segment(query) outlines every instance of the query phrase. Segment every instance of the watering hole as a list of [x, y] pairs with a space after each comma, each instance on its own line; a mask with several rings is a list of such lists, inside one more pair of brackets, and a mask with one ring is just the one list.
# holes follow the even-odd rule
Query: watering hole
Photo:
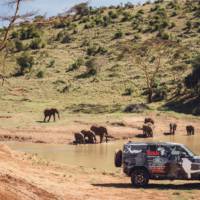
[[[11, 149], [22, 152], [34, 154], [38, 154], [41, 158], [46, 160], [69, 165], [76, 166], [82, 166], [88, 168], [94, 168], [101, 171], [116, 172], [117, 170], [114, 165], [114, 154], [117, 149], [122, 149], [124, 143], [125, 143], [129, 140], [120, 140], [114, 141], [108, 143], [98, 144], [82, 145], [46, 144], [22, 143], [16, 142], [12, 142], [6, 143]], [[137, 141], [144, 142], [150, 141], [171, 142], [175, 142], [184, 144], [188, 147], [195, 153], [200, 156], [200, 135], [191, 136], [181, 135], [177, 135], [175, 136], [163, 136], [152, 138], [147, 139], [133, 138], [132, 141]]]

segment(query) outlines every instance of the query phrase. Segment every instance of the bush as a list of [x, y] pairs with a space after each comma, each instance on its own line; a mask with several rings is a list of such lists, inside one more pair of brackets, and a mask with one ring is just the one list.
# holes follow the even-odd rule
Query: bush
[[19, 38], [19, 32], [17, 31], [13, 31], [11, 35], [11, 38], [14, 39]]
[[88, 47], [87, 51], [87, 55], [90, 56], [94, 56], [98, 54], [105, 55], [103, 54], [107, 53], [107, 49], [101, 46], [97, 46], [93, 45], [93, 46]]
[[118, 17], [117, 13], [113, 12], [114, 11], [110, 11], [109, 10], [108, 15], [113, 19], [119, 18]]
[[36, 74], [37, 78], [43, 78], [44, 76], [44, 72], [42, 71], [40, 71]]
[[22, 28], [20, 31], [20, 39], [22, 40], [31, 39], [35, 37], [40, 37], [41, 33], [35, 26], [32, 25], [26, 28]]
[[62, 40], [61, 42], [64, 43], [70, 43], [71, 41], [71, 37], [69, 35], [65, 35]]
[[49, 68], [54, 67], [55, 63], [55, 60], [51, 60], [47, 66]]
[[17, 50], [19, 52], [24, 50], [25, 48], [23, 44], [20, 40], [16, 40], [15, 43], [16, 52]]
[[133, 89], [131, 88], [126, 88], [123, 94], [121, 95], [126, 96], [131, 96], [133, 92]]
[[28, 53], [24, 53], [19, 57], [17, 59], [17, 63], [20, 67], [19, 72], [16, 74], [20, 75], [24, 75], [28, 70], [29, 72], [32, 67], [34, 63], [34, 60], [32, 56], [31, 57]]
[[187, 21], [186, 24], [186, 29], [190, 30], [192, 26], [192, 25], [191, 21]]
[[40, 49], [45, 47], [45, 43], [43, 42], [41, 38], [35, 38], [37, 39], [33, 39], [31, 42], [29, 47], [34, 50], [36, 49]]
[[129, 21], [131, 18], [131, 14], [128, 12], [124, 12], [123, 15], [122, 22]]
[[72, 39], [71, 38], [69, 34], [66, 30], [64, 30], [60, 31], [57, 35], [56, 39], [57, 41], [61, 41], [61, 43], [70, 43]]
[[114, 35], [114, 39], [117, 39], [122, 38], [123, 34], [121, 30], [118, 30]]
[[164, 32], [159, 32], [157, 36], [164, 40], [169, 40], [170, 37], [168, 33]]
[[66, 72], [73, 71], [79, 69], [80, 66], [84, 64], [84, 60], [82, 58], [78, 58], [74, 63], [72, 63], [66, 71]]
[[191, 61], [193, 69], [192, 73], [188, 75], [185, 79], [185, 83], [186, 87], [190, 89], [194, 89], [194, 90], [196, 94], [200, 94], [200, 55], [197, 56]]

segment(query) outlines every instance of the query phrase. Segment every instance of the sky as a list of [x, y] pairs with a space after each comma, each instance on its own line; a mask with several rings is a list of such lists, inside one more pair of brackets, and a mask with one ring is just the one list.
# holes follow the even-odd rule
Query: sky
[[[54, 16], [65, 11], [74, 5], [86, 1], [84, 0], [33, 0], [30, 2], [23, 3], [23, 5], [20, 10], [21, 13], [23, 13], [31, 10], [38, 11], [38, 14], [42, 14], [42, 15], [46, 14], [47, 17], [52, 16]], [[125, 3], [130, 2], [135, 4], [144, 2], [147, 0], [89, 0], [91, 6], [96, 7], [106, 6], [113, 5], [118, 5], [121, 3]], [[0, 16], [10, 13], [8, 12], [12, 10], [12, 9], [5, 6], [5, 4], [6, 0], [0, 0]]]

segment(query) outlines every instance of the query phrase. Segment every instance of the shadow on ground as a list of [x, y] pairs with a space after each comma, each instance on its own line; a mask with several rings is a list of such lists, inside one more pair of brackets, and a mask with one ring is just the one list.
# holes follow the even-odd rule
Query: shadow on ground
[[[153, 189], [164, 190], [168, 189], [175, 190], [187, 190], [200, 189], [200, 183], [188, 183], [186, 184], [177, 184], [179, 185], [175, 184], [150, 184], [146, 187], [144, 188], [147, 189]], [[125, 183], [106, 183], [104, 184], [92, 184], [93, 186], [98, 187], [117, 188], [121, 189], [126, 188], [134, 188], [131, 184]]]

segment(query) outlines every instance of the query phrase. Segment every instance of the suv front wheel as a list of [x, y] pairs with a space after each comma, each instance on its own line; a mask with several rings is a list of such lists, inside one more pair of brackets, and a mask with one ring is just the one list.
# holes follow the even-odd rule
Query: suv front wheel
[[149, 179], [149, 175], [147, 171], [142, 169], [137, 169], [133, 171], [131, 175], [131, 181], [133, 185], [134, 186], [139, 187], [143, 187], [148, 185]]

